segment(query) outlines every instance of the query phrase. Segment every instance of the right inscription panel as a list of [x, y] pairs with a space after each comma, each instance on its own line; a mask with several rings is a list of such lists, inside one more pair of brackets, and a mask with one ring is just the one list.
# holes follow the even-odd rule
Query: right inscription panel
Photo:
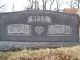
[[48, 35], [51, 36], [68, 36], [69, 34], [69, 37], [72, 33], [72, 28], [68, 25], [61, 25], [58, 24], [54, 25], [49, 25], [48, 28]]

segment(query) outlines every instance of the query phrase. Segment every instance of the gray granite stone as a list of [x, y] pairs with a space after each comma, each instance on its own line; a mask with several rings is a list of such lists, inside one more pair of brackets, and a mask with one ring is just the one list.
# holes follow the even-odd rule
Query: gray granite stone
[[[17, 48], [18, 47], [24, 47], [22, 48], [29, 47], [50, 47], [59, 46], [57, 45], [61, 46], [72, 43], [76, 43], [79, 42], [79, 25], [78, 23], [79, 19], [78, 15], [74, 14], [70, 14], [58, 12], [52, 11], [21, 11], [19, 12], [12, 12], [4, 13], [0, 13], [0, 42], [1, 40], [0, 45], [0, 47], [5, 50], [7, 49], [13, 48], [12, 47], [12, 46]], [[26, 43], [23, 43], [24, 42]], [[5, 46], [5, 49], [4, 48]], [[9, 48], [6, 48], [7, 47]]]

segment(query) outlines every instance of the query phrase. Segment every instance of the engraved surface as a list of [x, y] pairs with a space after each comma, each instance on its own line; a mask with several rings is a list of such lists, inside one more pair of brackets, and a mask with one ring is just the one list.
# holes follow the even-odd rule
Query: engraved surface
[[[1, 22], [0, 25], [0, 37], [1, 41], [10, 41], [25, 42], [67, 42], [65, 41], [69, 42], [73, 42], [78, 41], [78, 36], [79, 38], [78, 32], [79, 34], [78, 29], [78, 19], [77, 15], [73, 15], [62, 13], [51, 11], [22, 11], [22, 12], [6, 13], [1, 13], [4, 15], [1, 15], [0, 22]], [[5, 16], [6, 14], [6, 18], [1, 16]], [[73, 18], [74, 17], [76, 18]]]
[[20, 49], [22, 46], [22, 48], [35, 47], [51, 47], [56, 46], [54, 47], [65, 45], [71, 45], [71, 43], [75, 44], [74, 43], [79, 41], [79, 26], [78, 21], [79, 23], [79, 17], [77, 15], [73, 14], [68, 14], [59, 12], [51, 11], [34, 10], [28, 10], [26, 11], [14, 12], [4, 13], [0, 13], [0, 50], [4, 48], [5, 50], [8, 49], [8, 45], [10, 48], [17, 47], [17, 49], [19, 45]]
[[[72, 30], [70, 26], [68, 25], [52, 25], [48, 26], [48, 34], [51, 35], [61, 35], [65, 36], [66, 35], [71, 35], [71, 30]], [[65, 35], [63, 35], [63, 34], [64, 34]]]
[[7, 26], [7, 30], [8, 34], [13, 33], [13, 34], [16, 33], [21, 33], [29, 35], [31, 34], [31, 27], [29, 25], [21, 24], [11, 24]]
[[32, 16], [28, 17], [28, 22], [51, 22], [51, 18], [48, 16]]
[[44, 32], [44, 27], [40, 27], [36, 26], [35, 28], [35, 32], [40, 35], [41, 34]]

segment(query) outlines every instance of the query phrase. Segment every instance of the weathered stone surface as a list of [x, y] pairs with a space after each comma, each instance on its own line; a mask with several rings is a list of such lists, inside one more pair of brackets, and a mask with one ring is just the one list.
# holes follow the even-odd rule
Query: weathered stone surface
[[[17, 12], [1, 13], [0, 16], [0, 41], [5, 41], [10, 42], [10, 41], [14, 43], [15, 42], [27, 42], [25, 43], [29, 42], [27, 43], [32, 42], [36, 43], [34, 44], [30, 43], [33, 44], [29, 46], [30, 45], [26, 46], [29, 47], [36, 44], [37, 44], [37, 45], [33, 47], [36, 47], [39, 43], [40, 42], [45, 42], [43, 43], [47, 42], [47, 43], [42, 45], [46, 46], [48, 42], [48, 44], [49, 44], [53, 42], [59, 43], [62, 42], [78, 42], [79, 40], [79, 32], [78, 19], [79, 21], [78, 15], [72, 14], [61, 13], [52, 11], [19, 11], [21, 12]], [[40, 46], [42, 46], [41, 44]]]

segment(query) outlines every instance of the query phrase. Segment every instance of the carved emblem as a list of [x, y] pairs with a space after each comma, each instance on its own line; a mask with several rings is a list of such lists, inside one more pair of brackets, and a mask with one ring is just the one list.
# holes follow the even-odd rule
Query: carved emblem
[[35, 28], [35, 32], [40, 35], [41, 34], [44, 32], [44, 27], [40, 26], [36, 26]]

